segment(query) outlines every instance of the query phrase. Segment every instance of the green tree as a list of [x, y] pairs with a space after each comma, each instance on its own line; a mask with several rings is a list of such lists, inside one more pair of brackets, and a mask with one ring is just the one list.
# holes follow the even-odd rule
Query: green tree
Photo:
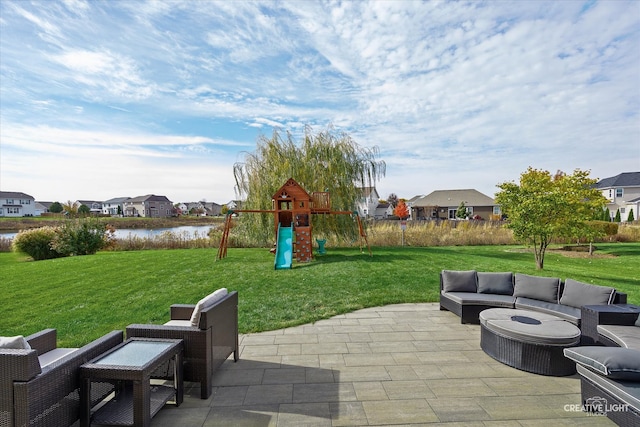
[[456, 217], [460, 219], [467, 219], [469, 215], [465, 204], [463, 200], [458, 207], [456, 211]]
[[90, 209], [87, 205], [83, 204], [78, 208], [78, 213], [86, 216], [86, 215], [90, 214]]
[[614, 222], [620, 223], [621, 221], [621, 215], [619, 207], [616, 212], [615, 219], [614, 217]]
[[49, 212], [54, 213], [60, 213], [64, 211], [63, 205], [56, 201], [51, 204], [49, 208]]
[[608, 208], [605, 207], [602, 212], [602, 220], [604, 221], [611, 222], [610, 212]]
[[508, 218], [507, 227], [512, 229], [516, 238], [533, 246], [537, 269], [543, 269], [545, 252], [552, 238], [585, 235], [589, 233], [589, 226], [587, 222], [593, 218], [596, 209], [601, 209], [607, 203], [600, 191], [594, 187], [596, 180], [589, 178], [589, 172], [576, 169], [572, 175], [557, 173], [553, 177], [550, 172], [529, 168], [520, 177], [520, 183], [508, 182], [499, 184], [500, 191], [496, 195], [496, 201]]
[[631, 210], [630, 208], [629, 213], [627, 218], [627, 222], [633, 222], [635, 220], [634, 216], [634, 212], [632, 208]]
[[[360, 147], [347, 133], [337, 133], [329, 127], [315, 134], [308, 126], [301, 141], [297, 143], [288, 131], [284, 136], [275, 130], [271, 137], [259, 136], [256, 151], [252, 153], [245, 153], [244, 162], [236, 163], [233, 168], [237, 192], [240, 198], [246, 197], [242, 209], [272, 210], [272, 194], [290, 178], [295, 179], [308, 193], [317, 192], [330, 192], [331, 208], [335, 211], [353, 211], [357, 200], [361, 195], [360, 187], [370, 186], [385, 174], [385, 162], [378, 160], [379, 151], [376, 147], [370, 148]], [[266, 244], [272, 241], [274, 232], [272, 214], [240, 214], [239, 234], [243, 233]], [[358, 232], [351, 217], [347, 215], [318, 215], [313, 218], [314, 232], [321, 234], [335, 233], [340, 236], [356, 237]]]

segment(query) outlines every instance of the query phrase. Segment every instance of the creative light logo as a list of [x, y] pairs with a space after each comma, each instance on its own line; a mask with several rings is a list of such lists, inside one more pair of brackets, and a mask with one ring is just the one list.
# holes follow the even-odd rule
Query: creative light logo
[[629, 410], [629, 404], [609, 404], [606, 398], [598, 396], [594, 396], [585, 400], [584, 405], [574, 404], [568, 404], [564, 406], [564, 410], [570, 412], [586, 412], [590, 415], [599, 416], [605, 416], [609, 413], [614, 412], [624, 412]]

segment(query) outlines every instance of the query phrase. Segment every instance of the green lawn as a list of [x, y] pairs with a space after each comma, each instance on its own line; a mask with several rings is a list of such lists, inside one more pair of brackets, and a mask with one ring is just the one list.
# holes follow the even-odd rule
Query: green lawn
[[566, 278], [613, 287], [628, 294], [630, 303], [640, 303], [640, 244], [599, 244], [597, 254], [610, 254], [614, 257], [572, 258], [553, 252], [547, 254], [544, 271], [536, 271], [533, 254], [514, 246], [477, 246], [410, 248], [372, 248], [373, 257], [356, 249], [329, 249], [329, 253], [308, 264], [295, 264], [292, 270], [273, 270], [273, 256], [265, 249], [229, 249], [227, 258], [216, 262], [216, 251], [211, 249], [169, 250], [125, 252], [102, 252], [95, 255], [31, 262], [14, 253], [0, 253], [2, 312], [0, 319], [0, 335], [26, 335], [48, 327], [57, 328], [60, 346], [80, 346], [114, 329], [123, 329], [130, 323], [162, 323], [168, 320], [170, 303], [194, 303], [203, 296], [220, 287], [239, 291], [239, 326], [242, 333], [268, 330], [305, 323], [366, 307], [405, 302], [438, 302], [439, 272], [443, 269], [490, 271], [509, 271]]

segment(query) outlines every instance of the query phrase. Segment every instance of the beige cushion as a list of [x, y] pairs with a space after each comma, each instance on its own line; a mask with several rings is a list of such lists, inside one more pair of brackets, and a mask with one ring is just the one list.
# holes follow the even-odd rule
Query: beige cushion
[[190, 327], [193, 326], [190, 320], [171, 320], [165, 323], [164, 324], [164, 325], [171, 326]]
[[227, 288], [221, 288], [201, 299], [196, 305], [192, 313], [190, 321], [192, 326], [198, 326], [200, 319], [200, 315], [201, 311], [209, 307], [214, 304], [221, 299], [225, 297], [228, 293]]
[[30, 345], [22, 335], [10, 337], [0, 337], [0, 348], [11, 349], [31, 349]]

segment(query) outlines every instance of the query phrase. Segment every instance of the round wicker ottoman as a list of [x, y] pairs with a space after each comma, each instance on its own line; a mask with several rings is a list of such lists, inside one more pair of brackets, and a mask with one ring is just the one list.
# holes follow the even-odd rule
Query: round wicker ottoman
[[562, 376], [571, 375], [576, 372], [575, 363], [564, 357], [563, 348], [577, 346], [580, 341], [580, 329], [571, 323], [552, 315], [527, 310], [495, 308], [480, 312], [481, 336], [481, 348], [491, 357], [514, 368], [538, 374], [554, 376]]

